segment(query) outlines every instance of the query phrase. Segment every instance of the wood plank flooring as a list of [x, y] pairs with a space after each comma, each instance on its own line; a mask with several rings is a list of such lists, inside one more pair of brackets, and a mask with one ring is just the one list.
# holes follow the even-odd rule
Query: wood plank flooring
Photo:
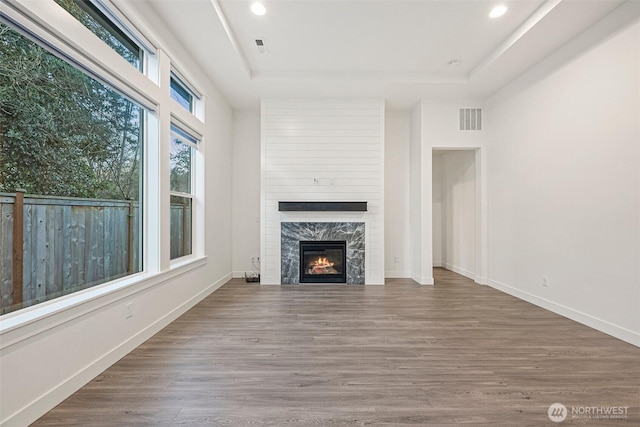
[[[273, 426], [430, 425], [530, 426], [553, 425], [546, 412], [551, 404], [558, 402], [567, 406], [569, 414], [564, 423], [597, 426], [640, 425], [640, 349], [542, 309], [442, 269], [436, 269], [436, 286], [419, 286], [410, 280], [393, 279], [385, 286], [261, 286], [234, 279], [37, 421], [36, 426], [171, 426], [186, 425]], [[624, 419], [573, 418], [571, 408], [629, 406]]]

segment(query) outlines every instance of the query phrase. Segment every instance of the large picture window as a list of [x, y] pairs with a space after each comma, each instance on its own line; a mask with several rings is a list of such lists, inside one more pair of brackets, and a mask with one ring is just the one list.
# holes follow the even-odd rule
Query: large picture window
[[6, 25], [0, 24], [0, 313], [6, 313], [141, 271], [142, 267], [141, 241], [143, 138], [144, 109], [49, 52]]

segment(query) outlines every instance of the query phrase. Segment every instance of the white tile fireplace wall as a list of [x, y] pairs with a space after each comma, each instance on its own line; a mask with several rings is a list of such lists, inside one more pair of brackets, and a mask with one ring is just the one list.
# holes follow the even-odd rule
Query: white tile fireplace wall
[[[365, 284], [384, 284], [384, 100], [263, 99], [261, 111], [261, 284], [281, 284], [281, 222], [365, 222]], [[278, 201], [368, 201], [368, 212], [278, 212]]]

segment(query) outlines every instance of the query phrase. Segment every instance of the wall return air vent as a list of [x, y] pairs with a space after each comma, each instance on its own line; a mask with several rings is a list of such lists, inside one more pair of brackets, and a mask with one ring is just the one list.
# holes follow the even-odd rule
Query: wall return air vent
[[459, 112], [460, 122], [459, 130], [482, 130], [482, 108], [461, 108]]

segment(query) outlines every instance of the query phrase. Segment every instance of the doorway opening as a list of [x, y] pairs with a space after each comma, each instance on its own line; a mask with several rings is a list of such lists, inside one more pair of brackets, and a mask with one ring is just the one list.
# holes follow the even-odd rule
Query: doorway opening
[[477, 150], [473, 149], [433, 149], [432, 177], [433, 189], [432, 207], [433, 267], [442, 267], [475, 280], [478, 273], [477, 264], [479, 260], [478, 251], [478, 179]]

